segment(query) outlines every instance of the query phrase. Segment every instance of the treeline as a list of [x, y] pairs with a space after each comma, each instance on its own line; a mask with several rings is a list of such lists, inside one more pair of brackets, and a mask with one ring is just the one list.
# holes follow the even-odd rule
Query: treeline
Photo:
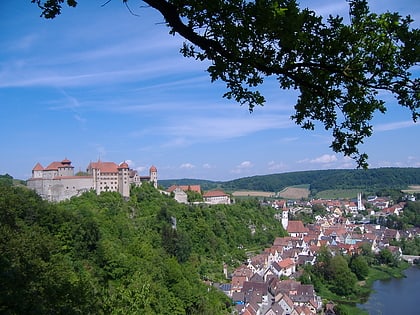
[[289, 186], [304, 185], [309, 185], [312, 195], [316, 195], [317, 192], [334, 189], [359, 189], [374, 193], [378, 191], [389, 189], [405, 189], [411, 185], [420, 185], [420, 168], [378, 168], [376, 169], [347, 169], [304, 171], [247, 177], [224, 182], [216, 182], [184, 179], [178, 181], [174, 180], [170, 181], [159, 181], [163, 186], [167, 187], [171, 184], [185, 185], [200, 184], [204, 190], [219, 187], [226, 191], [247, 190], [270, 191], [275, 192], [280, 191]]
[[162, 195], [150, 185], [145, 184], [138, 188], [133, 188], [130, 200], [125, 200], [117, 193], [104, 193], [100, 195], [90, 192], [71, 200], [55, 204], [41, 200], [37, 194], [23, 187], [0, 185], [0, 314], [227, 314], [231, 314], [231, 301], [220, 291], [204, 284], [204, 280], [221, 280], [223, 276], [223, 263], [236, 267], [246, 259], [246, 251], [255, 248], [260, 249], [272, 243], [275, 237], [285, 234], [279, 222], [273, 219], [274, 213], [271, 208], [262, 208], [256, 201], [250, 200], [229, 206], [188, 206], [177, 203], [169, 197]]

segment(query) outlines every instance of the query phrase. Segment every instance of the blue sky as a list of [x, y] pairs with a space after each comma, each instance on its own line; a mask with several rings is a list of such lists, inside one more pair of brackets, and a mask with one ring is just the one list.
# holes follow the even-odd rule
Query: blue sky
[[[183, 40], [177, 36], [170, 36], [161, 16], [152, 9], [142, 7], [132, 0], [131, 8], [138, 16], [131, 15], [121, 1], [115, 0], [101, 7], [107, 1], [81, 1], [76, 9], [66, 8], [61, 16], [53, 20], [39, 18], [40, 10], [28, 1], [5, 0], [0, 3], [0, 139], [0, 174], [8, 173], [16, 178], [23, 179], [30, 177], [33, 166], [38, 162], [47, 167], [50, 162], [69, 158], [77, 170], [84, 170], [90, 161], [98, 160], [119, 162], [126, 161], [142, 175], [147, 174], [149, 166], [156, 165], [160, 179], [195, 178], [214, 180], [228, 180], [242, 177], [314, 169], [355, 168], [354, 161], [333, 152], [330, 148], [331, 135], [321, 129], [314, 132], [302, 130], [289, 119], [297, 94], [292, 91], [281, 91], [274, 81], [269, 80], [262, 90], [267, 99], [266, 105], [250, 114], [248, 109], [221, 97], [225, 91], [223, 83], [211, 83], [206, 71], [207, 64], [182, 57], [179, 51]], [[387, 115], [376, 114], [374, 121], [374, 135], [360, 148], [369, 154], [370, 167], [407, 166], [420, 168], [419, 124], [412, 123], [410, 113], [389, 98]], [[420, 27], [420, 1], [376, 1], [369, 2], [374, 11], [398, 11], [415, 19], [415, 26]], [[306, 6], [322, 14], [335, 14], [346, 15], [348, 8], [345, 0], [326, 0], [322, 1], [301, 1], [302, 6]], [[419, 74], [418, 67], [413, 73]]]

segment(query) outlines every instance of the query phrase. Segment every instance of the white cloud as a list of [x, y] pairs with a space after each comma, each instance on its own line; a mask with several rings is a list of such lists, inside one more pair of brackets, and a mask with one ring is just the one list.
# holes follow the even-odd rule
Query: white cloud
[[253, 166], [252, 162], [248, 161], [244, 161], [238, 165], [237, 168], [242, 169], [247, 169], [253, 167]]
[[285, 170], [288, 167], [283, 162], [279, 162], [279, 163], [274, 161], [270, 161], [268, 164], [268, 169], [271, 171]]
[[180, 165], [180, 168], [185, 169], [191, 169], [195, 168], [195, 165], [194, 165], [190, 163], [184, 163]]
[[321, 164], [325, 164], [335, 162], [337, 161], [337, 159], [336, 155], [332, 154], [332, 155], [325, 154], [321, 156], [316, 158], [309, 161], [310, 163]]
[[254, 166], [252, 162], [250, 161], [244, 161], [242, 162], [236, 166], [235, 167], [232, 171], [231, 169], [231, 173], [238, 174], [240, 174], [251, 170], [253, 167]]

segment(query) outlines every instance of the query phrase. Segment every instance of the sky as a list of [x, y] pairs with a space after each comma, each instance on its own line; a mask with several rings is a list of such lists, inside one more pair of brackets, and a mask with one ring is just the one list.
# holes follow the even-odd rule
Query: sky
[[[250, 176], [308, 170], [356, 168], [354, 161], [330, 150], [331, 134], [321, 128], [314, 131], [303, 130], [290, 120], [297, 95], [295, 91], [282, 91], [271, 79], [261, 89], [268, 102], [250, 113], [247, 108], [221, 97], [226, 91], [223, 82], [212, 83], [206, 71], [208, 64], [184, 57], [178, 52], [184, 41], [178, 36], [171, 36], [159, 13], [137, 1], [131, 1], [132, 15], [120, 1], [114, 0], [103, 6], [105, 0], [81, 1], [76, 9], [65, 7], [62, 15], [53, 20], [41, 19], [39, 9], [28, 1], [2, 0], [0, 6], [0, 174], [9, 174], [18, 179], [28, 179], [37, 161], [46, 167], [49, 163], [67, 158], [72, 161], [75, 171], [84, 170], [91, 161], [112, 161], [118, 163], [125, 161], [142, 175], [147, 175], [151, 165], [157, 166], [159, 179], [191, 178], [223, 181]], [[384, 115], [377, 113], [373, 121], [374, 133], [359, 149], [369, 154], [369, 167], [420, 167], [419, 123], [412, 122], [410, 113], [391, 98], [387, 100], [388, 112]], [[416, 0], [370, 0], [370, 8], [375, 12], [397, 11], [404, 15], [410, 14], [415, 20], [413, 25], [418, 28], [420, 24], [420, 2]], [[347, 15], [348, 5], [345, 0], [300, 1], [302, 7], [308, 7], [320, 14]], [[418, 67], [412, 72], [417, 76], [420, 72]]]

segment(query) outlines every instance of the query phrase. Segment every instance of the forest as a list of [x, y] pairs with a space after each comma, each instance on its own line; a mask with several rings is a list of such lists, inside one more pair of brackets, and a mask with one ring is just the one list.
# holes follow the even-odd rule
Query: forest
[[371, 169], [344, 169], [324, 170], [304, 171], [246, 177], [224, 182], [215, 182], [204, 180], [185, 179], [179, 180], [160, 180], [159, 183], [168, 188], [171, 184], [186, 185], [200, 184], [204, 190], [216, 188], [221, 188], [226, 191], [249, 190], [278, 192], [289, 186], [308, 185], [312, 196], [321, 191], [335, 189], [362, 189], [366, 192], [375, 193], [378, 191], [389, 189], [395, 189], [399, 190], [404, 189], [411, 185], [420, 185], [420, 168], [376, 168]]
[[62, 203], [48, 203], [25, 187], [12, 186], [6, 178], [0, 185], [0, 314], [230, 314], [231, 302], [223, 293], [207, 283], [224, 280], [223, 263], [228, 264], [232, 268], [241, 264], [247, 258], [246, 254], [271, 244], [276, 236], [281, 236], [285, 233], [280, 223], [273, 219], [275, 211], [268, 207], [261, 207], [256, 200], [247, 200], [233, 205], [201, 206], [189, 206], [176, 203], [171, 197], [162, 194], [152, 186], [146, 184], [132, 189], [130, 200], [125, 200], [117, 193], [108, 192], [100, 195], [90, 192]]

